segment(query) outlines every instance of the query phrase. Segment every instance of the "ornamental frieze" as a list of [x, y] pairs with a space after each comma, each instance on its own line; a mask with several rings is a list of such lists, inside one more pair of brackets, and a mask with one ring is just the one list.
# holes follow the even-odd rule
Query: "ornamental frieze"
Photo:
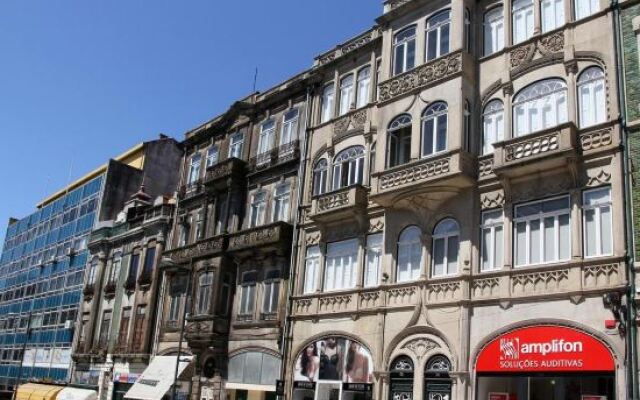
[[336, 120], [333, 124], [333, 132], [335, 136], [339, 137], [351, 131], [359, 130], [363, 130], [365, 126], [367, 119], [368, 114], [367, 109], [363, 109], [344, 116]]
[[187, 247], [173, 251], [168, 255], [175, 263], [183, 263], [192, 259], [221, 252], [224, 250], [224, 237], [214, 237], [205, 241], [197, 243], [188, 247]]
[[362, 35], [340, 46], [336, 49], [322, 55], [317, 58], [318, 66], [323, 66], [341, 57], [357, 50], [363, 47], [377, 38], [381, 37], [381, 32], [379, 28], [375, 28]]
[[564, 34], [562, 31], [550, 35], [544, 36], [533, 41], [516, 47], [510, 51], [510, 65], [512, 69], [520, 66], [527, 62], [532, 61], [537, 51], [544, 56], [563, 51], [564, 45]]
[[462, 71], [462, 53], [458, 52], [443, 57], [439, 59], [404, 73], [384, 82], [379, 85], [379, 98], [381, 102], [388, 101], [434, 83], [438, 81], [452, 76]]

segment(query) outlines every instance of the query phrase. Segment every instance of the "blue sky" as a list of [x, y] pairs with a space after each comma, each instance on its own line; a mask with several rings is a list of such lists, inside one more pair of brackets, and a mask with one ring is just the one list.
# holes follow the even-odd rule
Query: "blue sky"
[[371, 27], [382, 10], [382, 0], [247, 0], [243, 1], [203, 0], [120, 0], [98, 1], [74, 0], [1, 0], [0, 5], [0, 183], [0, 241], [4, 236], [9, 216], [22, 217], [32, 212], [41, 199], [133, 145], [164, 133], [180, 139], [186, 131], [224, 111], [229, 104], [251, 92], [255, 67], [259, 69], [257, 89], [264, 90], [309, 67], [316, 55]]

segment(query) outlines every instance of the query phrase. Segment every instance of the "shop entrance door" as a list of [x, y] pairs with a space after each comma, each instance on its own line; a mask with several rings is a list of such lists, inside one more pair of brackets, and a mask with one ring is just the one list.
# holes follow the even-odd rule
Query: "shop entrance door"
[[501, 376], [482, 376], [478, 378], [476, 388], [477, 395], [475, 400], [615, 400], [615, 374], [582, 374], [572, 373], [570, 374], [541, 374], [526, 376], [521, 375]]

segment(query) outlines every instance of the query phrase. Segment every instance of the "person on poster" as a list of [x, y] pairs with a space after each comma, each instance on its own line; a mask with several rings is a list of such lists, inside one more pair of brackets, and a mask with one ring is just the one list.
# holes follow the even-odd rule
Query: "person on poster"
[[317, 355], [317, 350], [316, 343], [310, 343], [305, 349], [302, 353], [300, 357], [299, 366], [299, 374], [303, 377], [311, 382], [315, 382], [316, 375], [319, 369], [320, 361]]
[[347, 352], [345, 370], [346, 382], [351, 383], [370, 383], [372, 380], [370, 369], [370, 363], [368, 355], [364, 353], [363, 349], [359, 343], [354, 341], [350, 341], [349, 348]]
[[343, 352], [337, 338], [335, 337], [328, 337], [321, 347], [319, 379], [322, 380], [341, 380], [341, 367], [343, 360]]

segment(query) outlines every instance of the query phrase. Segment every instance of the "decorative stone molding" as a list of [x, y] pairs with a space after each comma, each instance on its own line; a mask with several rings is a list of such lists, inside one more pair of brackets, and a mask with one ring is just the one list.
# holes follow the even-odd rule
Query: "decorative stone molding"
[[244, 174], [246, 165], [245, 161], [235, 158], [231, 158], [226, 160], [207, 168], [207, 170], [204, 181], [207, 185], [217, 181], [221, 180], [235, 176], [239, 176]]
[[317, 62], [317, 66], [322, 66], [330, 63], [338, 59], [363, 47], [381, 36], [381, 32], [379, 27], [376, 27], [353, 39], [337, 47], [336, 49], [326, 53], [316, 58]]
[[294, 301], [294, 308], [295, 312], [293, 312], [297, 315], [305, 314], [309, 314], [311, 310], [312, 303], [312, 299], [300, 299]]
[[478, 161], [478, 172], [479, 178], [483, 178], [489, 176], [493, 173], [493, 167], [494, 161], [492, 157], [486, 159], [482, 159]]
[[285, 222], [277, 222], [272, 224], [246, 230], [232, 235], [229, 240], [228, 251], [237, 251], [247, 249], [254, 247], [260, 247], [268, 245], [276, 246], [281, 245], [288, 247], [287, 241], [290, 240], [292, 232], [292, 226]]
[[505, 146], [505, 161], [509, 162], [534, 156], [544, 153], [556, 150], [559, 148], [559, 132], [554, 132], [554, 133], [547, 135], [530, 139], [526, 139], [510, 145]]
[[319, 244], [320, 239], [320, 235], [321, 236], [319, 232], [315, 233], [307, 233], [305, 238], [305, 242], [307, 246], [311, 246]]
[[582, 151], [588, 151], [593, 150], [610, 145], [613, 141], [613, 133], [611, 128], [604, 129], [590, 132], [582, 133], [579, 138], [580, 146]]
[[385, 102], [391, 100], [432, 84], [440, 80], [448, 78], [462, 71], [462, 52], [456, 52], [421, 66], [392, 78], [379, 84], [379, 102]]
[[359, 294], [359, 309], [365, 309], [376, 308], [380, 306], [381, 295], [381, 291], [369, 291], [367, 292], [363, 292]]
[[526, 295], [552, 293], [568, 290], [569, 284], [569, 272], [566, 268], [561, 270], [545, 271], [515, 274], [511, 278], [512, 292], [515, 295]]
[[372, 221], [370, 224], [369, 228], [368, 233], [373, 233], [382, 232], [384, 229], [385, 224], [383, 219], [378, 219], [380, 220]]
[[360, 185], [354, 185], [321, 195], [314, 199], [312, 203], [312, 212], [311, 219], [320, 222], [329, 222], [338, 219], [343, 219], [345, 214], [352, 216], [354, 215], [360, 218], [358, 222], [364, 231], [368, 226], [362, 225], [364, 216], [368, 202], [367, 199], [367, 189]]
[[452, 281], [454, 282], [432, 283], [427, 286], [427, 300], [432, 303], [436, 302], [440, 302], [451, 301], [456, 300], [461, 292], [461, 285], [460, 281]]
[[486, 298], [493, 298], [499, 296], [500, 278], [498, 277], [492, 277], [486, 278], [475, 279], [472, 283], [471, 289], [473, 298], [481, 299]]
[[173, 261], [177, 263], [184, 263], [189, 262], [192, 258], [196, 258], [213, 255], [214, 254], [220, 253], [225, 250], [226, 241], [224, 236], [217, 236], [203, 240], [189, 246], [167, 252], [167, 254], [171, 259]]
[[583, 287], [587, 289], [594, 288], [598, 288], [614, 286], [621, 284], [621, 280], [620, 265], [616, 263], [588, 266], [583, 267]]
[[397, 170], [392, 170], [388, 172], [384, 172], [380, 177], [380, 189], [384, 190], [408, 184], [425, 180], [429, 178], [448, 173], [450, 170], [450, 157], [433, 160], [423, 160], [416, 164]]
[[609, 182], [611, 178], [611, 174], [604, 170], [605, 169], [600, 169], [598, 172], [593, 175], [588, 175], [588, 180], [587, 178], [586, 186], [598, 186]]
[[333, 132], [335, 137], [338, 138], [343, 136], [350, 132], [360, 130], [364, 130], [368, 117], [368, 109], [364, 108], [366, 109], [357, 110], [343, 116], [339, 118], [333, 122]]
[[318, 312], [323, 313], [327, 313], [349, 311], [352, 298], [352, 295], [337, 295], [339, 296], [324, 297], [319, 299], [318, 308]]
[[414, 286], [408, 287], [394, 288], [387, 290], [387, 305], [392, 306], [412, 305], [417, 303], [418, 293], [418, 288]]
[[510, 52], [510, 65], [512, 69], [519, 67], [524, 64], [533, 60], [536, 50], [544, 56], [549, 55], [563, 51], [564, 45], [564, 32], [557, 32], [550, 35], [544, 36], [537, 39], [513, 48]]
[[322, 197], [318, 199], [317, 212], [324, 212], [336, 208], [342, 207], [349, 204], [349, 200], [348, 191], [340, 191]]
[[481, 203], [482, 209], [498, 208], [503, 206], [505, 202], [505, 197], [502, 191], [487, 193], [481, 195]]
[[428, 352], [432, 350], [440, 347], [435, 341], [425, 338], [417, 338], [409, 341], [404, 344], [401, 348], [407, 349], [414, 353], [419, 362]]
[[389, 10], [392, 10], [400, 7], [408, 3], [413, 0], [388, 0], [387, 3]]

